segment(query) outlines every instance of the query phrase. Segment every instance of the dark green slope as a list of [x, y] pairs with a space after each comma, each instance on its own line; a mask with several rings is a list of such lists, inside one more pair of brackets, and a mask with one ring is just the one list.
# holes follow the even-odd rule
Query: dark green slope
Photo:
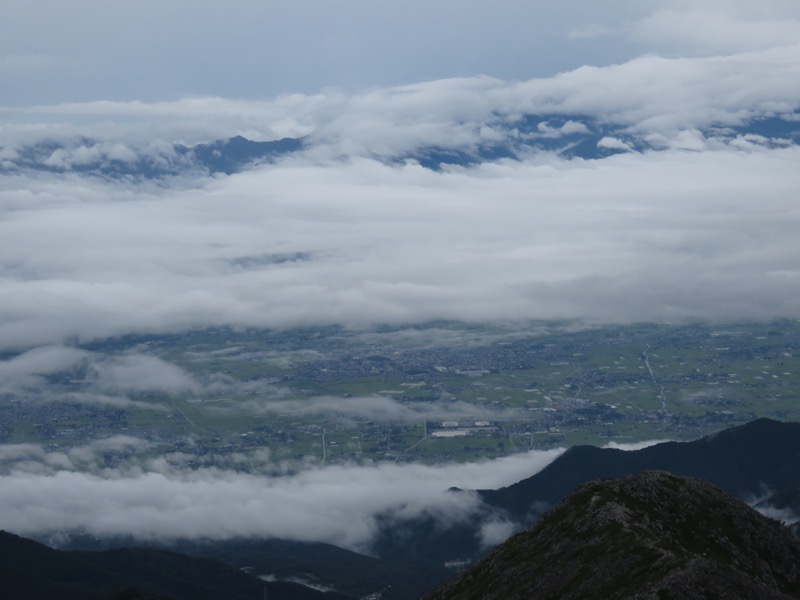
[[765, 517], [717, 487], [696, 479], [679, 477], [662, 472], [646, 472], [620, 479], [597, 481], [581, 487], [549, 513], [544, 514], [532, 529], [510, 538], [469, 571], [425, 596], [425, 600], [586, 600], [600, 598], [670, 600], [703, 600], [711, 598], [745, 598], [757, 600], [781, 600], [800, 597], [800, 544], [786, 527]]
[[692, 442], [665, 442], [635, 452], [584, 446], [573, 447], [536, 475], [505, 488], [480, 492], [485, 501], [491, 505], [503, 509], [520, 518], [534, 514], [541, 505], [551, 505], [565, 497], [579, 485], [600, 478], [618, 477], [647, 470], [663, 470], [674, 474], [696, 477], [715, 484], [738, 497], [763, 496], [765, 492], [778, 493], [800, 486], [800, 423], [784, 423], [767, 419], [760, 419], [741, 426], [732, 428]]
[[0, 595], [6, 599], [51, 598], [73, 599], [100, 598], [100, 593], [122, 588], [129, 584], [125, 579], [88, 563], [73, 555], [54, 550], [36, 542], [5, 532], [0, 532]]
[[432, 565], [420, 560], [384, 560], [350, 551], [330, 544], [271, 539], [235, 539], [215, 542], [193, 542], [185, 540], [174, 545], [175, 549], [186, 554], [211, 557], [239, 567], [249, 567], [253, 573], [274, 575], [279, 579], [299, 577], [323, 586], [330, 586], [346, 595], [358, 598], [382, 591], [383, 600], [391, 600], [416, 597], [422, 591], [445, 579], [449, 574], [439, 561]]
[[[236, 538], [225, 540], [202, 540], [182, 539], [158, 543], [148, 547], [195, 557], [211, 558], [255, 575], [272, 575], [276, 580], [271, 587], [283, 581], [299, 580], [323, 589], [335, 589], [340, 597], [359, 598], [381, 591], [383, 600], [398, 600], [416, 597], [425, 590], [446, 579], [452, 572], [444, 568], [441, 560], [430, 563], [417, 556], [407, 559], [395, 557], [387, 560], [361, 554], [326, 543], [276, 539]], [[92, 555], [100, 550], [120, 551], [131, 544], [130, 538], [95, 538], [91, 536], [75, 535], [61, 549], [89, 551]], [[330, 593], [325, 599], [334, 600], [337, 595]]]
[[335, 600], [348, 598], [339, 594], [325, 594], [294, 583], [266, 583], [235, 568], [211, 559], [195, 558], [161, 550], [137, 548], [97, 552], [59, 551], [10, 533], [0, 532], [0, 596], [5, 600], [27, 600], [33, 598], [57, 598], [64, 600], [124, 599], [149, 598], [212, 600], [223, 598], [231, 600], [261, 600], [265, 587], [273, 600]]
[[[243, 597], [261, 597], [262, 582], [243, 574], [240, 569], [248, 566], [253, 574], [274, 575], [279, 579], [295, 577], [329, 587], [352, 599], [382, 590], [384, 600], [396, 600], [415, 597], [451, 574], [443, 565], [446, 560], [475, 558], [484, 554], [479, 542], [479, 521], [459, 523], [445, 529], [432, 518], [401, 521], [387, 517], [382, 523], [373, 549], [381, 559], [356, 554], [330, 545], [274, 540], [234, 540], [211, 542], [180, 541], [171, 545], [169, 549], [184, 554], [209, 557], [229, 564], [238, 579], [219, 584], [226, 572], [208, 562], [200, 569], [204, 577], [212, 577], [208, 583], [193, 574], [200, 563], [184, 563], [169, 552], [151, 556], [150, 551], [130, 550], [101, 553], [66, 552], [54, 563], [61, 571], [44, 571], [27, 567], [41, 563], [39, 559], [22, 560], [10, 565], [0, 561], [1, 581], [16, 581], [19, 589], [53, 586], [62, 598], [97, 597], [69, 594], [88, 580], [104, 582], [104, 590], [136, 587], [157, 595], [179, 597], [179, 590], [192, 590], [192, 597], [218, 597], [221, 589]], [[509, 513], [524, 524], [531, 524], [539, 513], [569, 495], [577, 486], [600, 478], [619, 477], [648, 470], [661, 470], [711, 481], [733, 494], [787, 509], [800, 509], [800, 424], [761, 419], [690, 443], [663, 443], [633, 453], [585, 446], [570, 449], [540, 473], [506, 488], [480, 492], [486, 503], [484, 517], [497, 510]], [[270, 598], [323, 597], [317, 592], [297, 585], [278, 596], [278, 583], [269, 583]], [[74, 543], [72, 549], [98, 549], [94, 546]], [[37, 544], [30, 552], [53, 551]], [[200, 588], [210, 590], [207, 596]], [[48, 597], [38, 593], [32, 597]]]

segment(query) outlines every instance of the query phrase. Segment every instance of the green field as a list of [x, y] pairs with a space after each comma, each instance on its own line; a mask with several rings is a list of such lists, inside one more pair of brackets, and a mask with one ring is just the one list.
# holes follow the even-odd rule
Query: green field
[[[319, 330], [207, 330], [178, 335], [113, 339], [82, 346], [94, 356], [108, 358], [146, 355], [179, 370], [192, 384], [183, 389], [129, 390], [123, 395], [130, 405], [117, 409], [64, 409], [54, 417], [51, 403], [15, 404], [6, 417], [6, 443], [38, 442], [68, 446], [118, 434], [150, 439], [149, 453], [181, 452], [218, 461], [259, 457], [255, 462], [295, 460], [312, 464], [375, 460], [439, 462], [445, 460], [465, 461], [557, 446], [581, 444], [631, 443], [655, 439], [689, 439], [760, 416], [800, 421], [800, 322], [784, 320], [744, 323], [642, 324], [596, 327], [541, 323], [482, 326], [446, 323], [356, 332], [332, 327]], [[89, 393], [91, 377], [72, 373], [50, 380], [47, 395]]]

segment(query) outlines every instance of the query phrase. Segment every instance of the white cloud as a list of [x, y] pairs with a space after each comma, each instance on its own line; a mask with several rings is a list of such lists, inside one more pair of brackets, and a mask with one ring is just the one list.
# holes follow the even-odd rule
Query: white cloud
[[58, 346], [44, 346], [28, 351], [8, 360], [0, 361], [0, 390], [18, 387], [23, 387], [40, 384], [40, 376], [56, 373], [70, 369], [78, 364], [88, 356], [87, 352], [73, 348]]
[[632, 151], [634, 149], [629, 144], [618, 138], [611, 136], [606, 136], [602, 138], [597, 142], [598, 148], [604, 149], [628, 151]]
[[760, 505], [754, 507], [758, 512], [767, 517], [787, 524], [788, 525], [795, 525], [800, 522], [800, 518], [793, 510], [786, 508], [778, 508], [768, 505]]
[[636, 451], [661, 443], [671, 441], [667, 439], [662, 440], [651, 440], [634, 443], [620, 443], [612, 441], [602, 446], [605, 448], [610, 448], [628, 451]]
[[0, 362], [0, 374], [3, 378], [26, 377], [30, 375], [47, 374], [67, 369], [86, 357], [89, 353], [77, 349], [60, 346], [38, 348], [22, 354], [6, 361]]
[[[50, 402], [94, 405], [118, 408], [136, 408], [148, 410], [165, 410], [162, 405], [132, 400], [126, 395], [147, 392], [157, 392], [169, 394], [194, 394], [201, 390], [201, 384], [180, 367], [153, 356], [141, 354], [105, 355], [65, 346], [41, 346], [0, 362], [0, 393], [21, 394], [38, 402]], [[241, 384], [210, 374], [202, 382], [203, 391], [209, 393], [255, 388], [253, 384]], [[53, 384], [46, 378], [56, 376], [61, 380], [61, 384]]]
[[39, 444], [8, 444], [0, 445], [0, 469], [5, 477], [23, 473], [49, 477], [63, 471], [78, 471], [109, 474], [109, 470], [105, 466], [104, 453], [132, 454], [148, 449], [149, 443], [141, 439], [125, 435], [115, 435], [111, 437], [91, 441], [85, 444], [62, 449], [45, 451]]
[[[0, 337], [5, 347], [26, 347], [133, 332], [171, 331], [224, 324], [278, 327], [335, 323], [415, 322], [438, 318], [470, 320], [573, 318], [612, 320], [797, 316], [798, 280], [770, 275], [799, 264], [794, 199], [798, 148], [772, 149], [755, 144], [744, 153], [725, 146], [687, 154], [685, 142], [676, 149], [584, 162], [541, 156], [519, 163], [500, 163], [436, 174], [414, 165], [390, 166], [366, 159], [310, 164], [299, 159], [208, 182], [197, 188], [140, 189], [77, 178], [6, 178], [0, 181]], [[300, 253], [309, 259], [277, 263], [241, 263], [241, 257]]]
[[[194, 144], [239, 134], [258, 140], [307, 136], [314, 146], [311, 156], [318, 160], [354, 155], [396, 157], [426, 146], [471, 148], [500, 134], [498, 115], [540, 115], [545, 135], [582, 133], [586, 116], [630, 128], [633, 133], [672, 137], [684, 131], [718, 125], [735, 125], [754, 116], [793, 111], [800, 96], [800, 65], [796, 46], [760, 49], [729, 55], [687, 59], [646, 56], [608, 67], [584, 67], [546, 79], [505, 81], [489, 77], [456, 78], [390, 88], [376, 88], [349, 95], [339, 92], [311, 95], [285, 95], [270, 101], [251, 101], [216, 98], [193, 98], [157, 103], [102, 101], [53, 105], [3, 111], [8, 123], [0, 128], [8, 150], [42, 139], [72, 140], [75, 147], [57, 151], [51, 161], [66, 167], [89, 160], [130, 159], [132, 151], [156, 161], [179, 160], [164, 140]], [[547, 122], [552, 114], [572, 117], [558, 129]], [[78, 141], [87, 134], [98, 141], [91, 145]]]
[[480, 530], [481, 542], [482, 547], [491, 547], [500, 544], [512, 535], [519, 529], [519, 525], [513, 522], [499, 518], [485, 520]]
[[420, 421], [424, 419], [456, 420], [461, 419], [478, 419], [509, 420], [520, 416], [518, 412], [483, 407], [460, 401], [404, 403], [385, 396], [377, 396], [343, 398], [339, 397], [323, 397], [305, 398], [301, 400], [276, 400], [272, 397], [263, 402], [255, 400], [238, 404], [236, 409], [243, 409], [259, 412], [270, 412], [282, 415], [300, 416], [317, 415], [338, 415], [344, 417], [356, 417], [379, 421]]
[[[97, 475], [90, 471], [99, 451], [141, 447], [140, 440], [116, 438], [95, 443], [71, 453], [44, 453], [33, 446], [6, 448], [0, 456], [29, 459], [0, 479], [0, 528], [26, 535], [82, 530], [95, 535], [125, 535], [131, 533], [148, 540], [181, 536], [219, 538], [238, 536], [259, 536], [324, 541], [360, 550], [367, 550], [377, 529], [376, 517], [383, 514], [400, 520], [429, 513], [445, 524], [477, 516], [479, 501], [472, 493], [454, 494], [446, 490], [454, 485], [465, 489], [496, 488], [534, 474], [555, 458], [561, 450], [518, 455], [483, 463], [429, 467], [419, 465], [341, 466], [309, 470], [294, 475], [270, 476], [212, 469], [183, 470], [154, 460], [146, 471], [115, 474], [96, 463]], [[493, 521], [487, 526], [494, 541], [505, 528]], [[69, 470], [79, 464], [84, 471]]]
[[[540, 136], [547, 138], [559, 138], [565, 135], [580, 134], [588, 134], [590, 131], [586, 125], [578, 121], [569, 120], [559, 127], [552, 127], [547, 121], [543, 121], [538, 124], [537, 128]], [[537, 134], [530, 134], [536, 138]]]
[[75, 167], [97, 164], [106, 164], [110, 161], [132, 162], [138, 159], [138, 154], [128, 147], [121, 143], [101, 143], [88, 146], [83, 144], [73, 148], [58, 148], [44, 161], [44, 165], [68, 170]]
[[50, 402], [60, 402], [76, 404], [84, 404], [121, 409], [136, 409], [163, 412], [168, 409], [162, 405], [148, 402], [132, 400], [126, 396], [101, 393], [94, 390], [67, 393], [44, 390], [40, 390], [36, 400]]
[[182, 369], [155, 356], [143, 355], [124, 355], [99, 360], [93, 364], [90, 379], [92, 384], [100, 389], [119, 392], [139, 392], [158, 391], [172, 393], [198, 391], [200, 386], [193, 377]]
[[685, 8], [659, 10], [641, 20], [633, 26], [632, 35], [635, 39], [645, 42], [652, 48], [663, 49], [676, 53], [709, 54], [723, 54], [795, 45], [800, 37], [800, 16], [794, 6], [789, 12], [776, 13], [770, 10], [778, 3], [762, 3], [767, 6], [758, 7], [753, 3], [732, 2], [726, 3], [712, 2]]

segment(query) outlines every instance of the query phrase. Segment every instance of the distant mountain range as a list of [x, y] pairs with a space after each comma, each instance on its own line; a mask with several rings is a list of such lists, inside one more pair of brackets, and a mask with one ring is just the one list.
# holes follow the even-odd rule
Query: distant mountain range
[[[468, 166], [501, 160], [519, 160], [542, 152], [553, 153], [568, 159], [597, 160], [619, 153], [656, 151], [675, 146], [688, 151], [700, 149], [706, 145], [781, 147], [796, 145], [800, 140], [800, 112], [757, 118], [735, 126], [717, 124], [702, 130], [688, 130], [677, 140], [585, 115], [548, 114], [517, 116], [496, 115], [489, 125], [493, 133], [487, 140], [466, 145], [416, 145], [411, 151], [400, 151], [394, 154], [378, 153], [368, 156], [389, 163], [416, 162], [427, 169], [440, 170], [448, 166]], [[74, 172], [113, 179], [155, 179], [188, 174], [232, 174], [265, 163], [326, 145], [326, 140], [311, 135], [303, 138], [286, 138], [268, 141], [253, 141], [240, 136], [192, 146], [166, 142], [154, 142], [145, 147], [136, 148], [121, 142], [96, 140], [83, 137], [68, 142], [45, 139], [21, 148], [4, 148], [0, 142], [0, 173], [40, 171], [54, 173]]]
[[425, 596], [423, 600], [591, 600], [596, 598], [702, 600], [709, 598], [800, 599], [800, 542], [784, 525], [763, 516], [713, 485], [696, 479], [679, 477], [663, 472], [649, 471], [619, 479], [603, 480], [581, 486], [558, 506], [541, 517], [533, 528], [506, 541], [472, 569]]
[[[589, 160], [601, 159], [613, 155], [628, 152], [658, 151], [664, 148], [666, 143], [658, 137], [643, 134], [629, 127], [618, 126], [587, 115], [527, 115], [521, 119], [504, 124], [499, 129], [506, 132], [505, 140], [486, 143], [473, 148], [464, 149], [440, 147], [424, 147], [404, 158], [416, 160], [426, 168], [439, 169], [447, 165], [466, 166], [503, 159], [520, 159], [538, 152], [553, 152], [565, 158], [579, 158]], [[800, 140], [800, 121], [793, 120], [793, 114], [780, 117], [770, 117], [753, 120], [736, 127], [713, 126], [702, 132], [690, 132], [695, 135], [701, 134], [703, 138], [729, 143], [735, 140], [769, 146], [784, 146], [797, 144]]]
[[[583, 485], [599, 479], [623, 477], [652, 470], [669, 472], [677, 476], [688, 476], [709, 482], [771, 515], [794, 525], [800, 510], [800, 424], [760, 419], [692, 442], [666, 442], [635, 451], [578, 446], [568, 450], [539, 473], [506, 488], [478, 492], [484, 501], [482, 513], [472, 522], [444, 526], [433, 518], [402, 521], [388, 517], [383, 522], [374, 550], [377, 557], [368, 557], [328, 545], [274, 540], [230, 540], [223, 542], [176, 542], [169, 549], [219, 560], [240, 568], [251, 568], [255, 574], [272, 573], [285, 580], [296, 578], [313, 581], [353, 599], [380, 591], [384, 600], [412, 599], [454, 574], [444, 563], [456, 559], [475, 560], [488, 551], [480, 544], [480, 529], [486, 518], [515, 522], [521, 530], [534, 524], [541, 515]], [[100, 548], [106, 542], [77, 538], [71, 548]], [[454, 494], [471, 493], [453, 489]]]
[[56, 173], [73, 172], [114, 179], [127, 178], [153, 179], [188, 174], [232, 174], [243, 170], [257, 163], [272, 160], [303, 149], [304, 140], [287, 138], [279, 140], [256, 142], [237, 135], [232, 138], [189, 147], [179, 144], [155, 144], [143, 149], [134, 150], [125, 145], [82, 138], [71, 143], [44, 141], [16, 150], [16, 158], [0, 160], [0, 172], [39, 171]]

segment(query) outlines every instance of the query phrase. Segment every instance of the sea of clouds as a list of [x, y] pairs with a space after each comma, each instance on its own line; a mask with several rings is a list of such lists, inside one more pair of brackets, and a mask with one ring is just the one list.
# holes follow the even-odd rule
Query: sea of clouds
[[[180, 393], [227, 382], [200, 380], [148, 354], [105, 358], [76, 347], [79, 343], [129, 333], [175, 332], [211, 326], [283, 327], [340, 324], [353, 328], [446, 319], [480, 322], [570, 318], [586, 322], [677, 321], [685, 319], [800, 318], [800, 207], [800, 149], [794, 144], [767, 143], [757, 136], [729, 138], [708, 133], [758, 117], [796, 114], [800, 101], [798, 21], [725, 21], [729, 27], [696, 29], [697, 17], [720, 19], [701, 8], [656, 12], [636, 30], [668, 49], [695, 44], [689, 59], [667, 51], [608, 66], [577, 68], [549, 78], [509, 81], [486, 77], [463, 77], [395, 87], [285, 95], [262, 101], [197, 96], [169, 102], [98, 101], [3, 109], [1, 160], [11, 166], [28, 145], [50, 139], [65, 145], [52, 159], [65, 173], [7, 169], [0, 177], [0, 339], [3, 398], [44, 385], [48, 374], [82, 361], [90, 363], [90, 393], [71, 400], [129, 407], [132, 393], [155, 389]], [[101, 459], [104, 448], [146, 451], [148, 441], [123, 436], [62, 450], [27, 444], [1, 446], [0, 527], [24, 534], [78, 528], [92, 533], [222, 537], [244, 534], [319, 539], [361, 549], [368, 547], [380, 513], [419, 514], [429, 511], [457, 520], [478, 509], [475, 496], [446, 494], [450, 485], [473, 489], [505, 485], [529, 475], [555, 456], [555, 452], [507, 457], [491, 464], [337, 466], [274, 474], [267, 456], [243, 470], [224, 462], [218, 467], [191, 468], [180, 455], [110, 468]], [[566, 159], [555, 153], [533, 153], [528, 158], [431, 171], [412, 160], [415, 151], [428, 146], [468, 148], [509, 135], [508, 123], [525, 114], [541, 115], [543, 135], [560, 135], [546, 124], [548, 115], [569, 115], [575, 128], [587, 117], [621, 126], [656, 149], [595, 160]], [[306, 136], [309, 150], [229, 176], [206, 177], [193, 173], [158, 181], [88, 177], [69, 170], [99, 156], [117, 160], [169, 155], [172, 143], [198, 144], [238, 134], [259, 140]], [[386, 399], [375, 399], [387, 416], [400, 409]], [[608, 34], [603, 28], [575, 30], [576, 37]], [[299, 414], [310, 407], [283, 404]], [[486, 532], [507, 529], [494, 522]]]

